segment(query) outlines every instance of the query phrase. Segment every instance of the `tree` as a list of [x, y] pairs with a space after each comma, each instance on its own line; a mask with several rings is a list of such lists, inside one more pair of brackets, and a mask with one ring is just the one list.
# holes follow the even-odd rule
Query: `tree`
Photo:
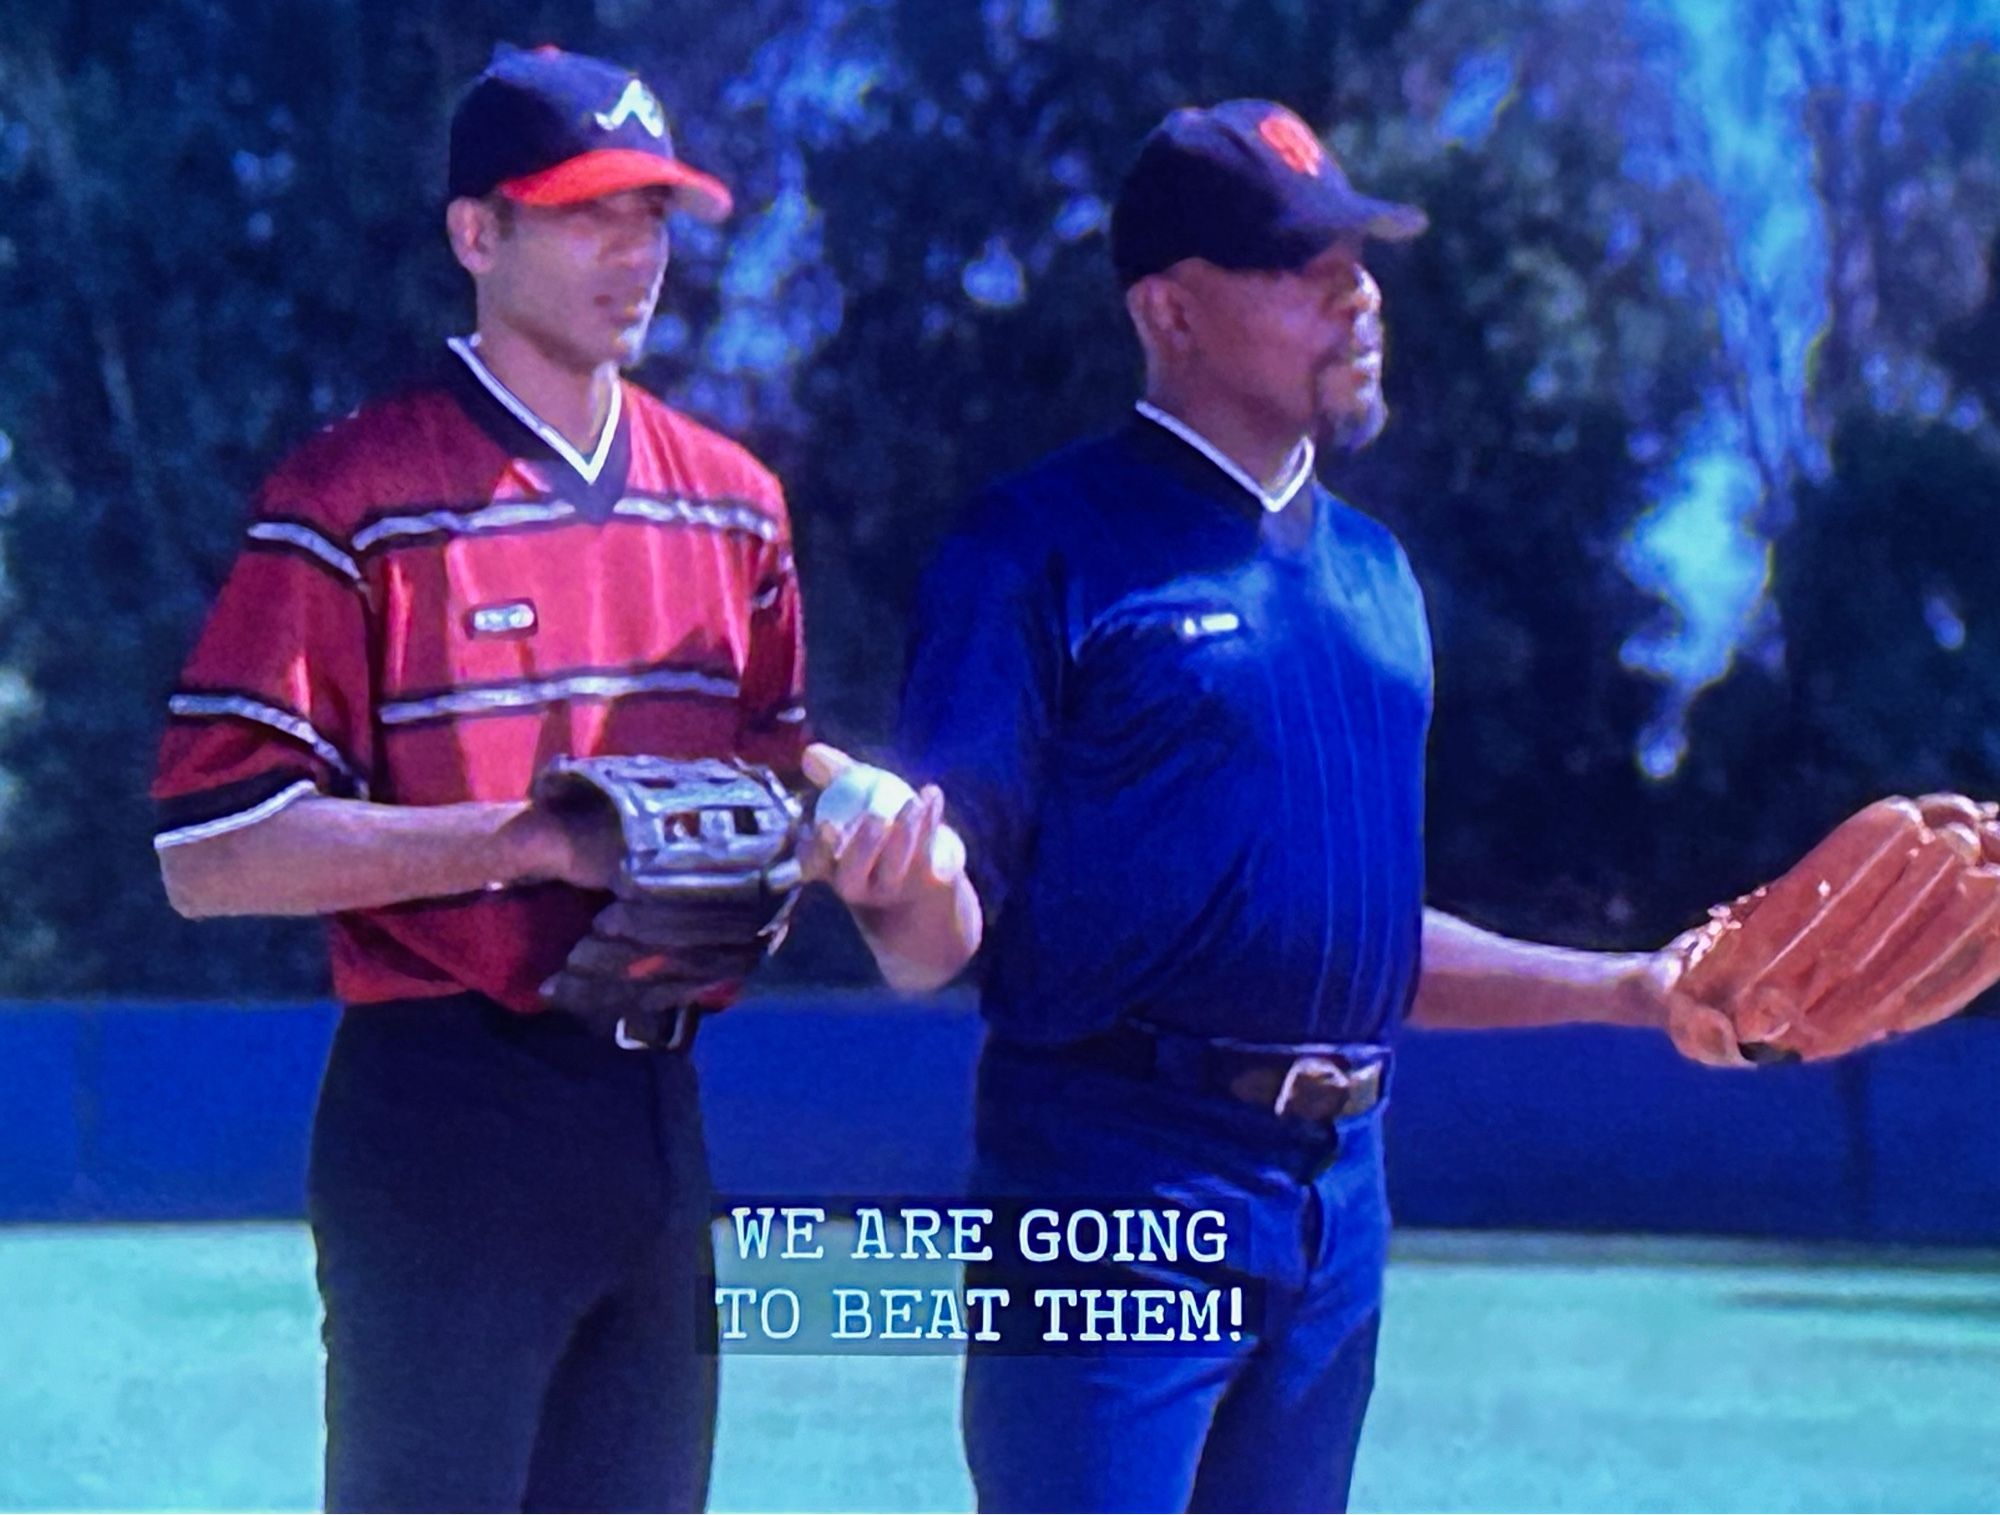
[[1743, 888], [1789, 865], [1841, 817], [1883, 793], [1959, 790], [1988, 798], [2000, 789], [2000, 645], [1986, 611], [1999, 587], [1985, 546], [2000, 527], [2000, 343], [1993, 277], [1999, 262], [2000, 57], [1989, 40], [1928, 30], [1941, 18], [1905, 9], [1864, 12], [1834, 3], [1812, 11], [1775, 7], [1806, 92], [1793, 97], [1813, 145], [1816, 210], [1825, 223], [1828, 264], [1809, 390], [1791, 397], [1828, 443], [1822, 463], [1789, 481], [1774, 546], [1771, 597], [1781, 638], [1697, 708], [1685, 788], [1712, 833], [1745, 838]]
[[[624, 56], [664, 83], [683, 150], [736, 185], [741, 211], [727, 231], [683, 236], [648, 379], [778, 463], [799, 524], [821, 725], [865, 750], [888, 736], [914, 577], [961, 500], [984, 481], [1121, 414], [1140, 376], [1102, 244], [1106, 207], [1139, 136], [1173, 105], [1244, 95], [1280, 97], [1320, 124], [1358, 183], [1429, 206], [1434, 232], [1378, 261], [1390, 308], [1392, 430], [1374, 451], [1327, 466], [1335, 486], [1403, 532], [1431, 599], [1441, 670], [1432, 833], [1438, 897], [1500, 925], [1576, 941], [1624, 939], [1654, 924], [1652, 825], [1663, 805], [1630, 757], [1649, 691], [1617, 651], [1647, 613], [1617, 554], [1715, 383], [1722, 225], [1664, 100], [1674, 47], [1640, 2], [1223, 0], [1196, 8], [1005, 0], [979, 6], [872, 0], [720, 8], [601, 0], [587, 21], [523, 0], [488, 10], [496, 33]], [[12, 511], [0, 520], [10, 602], [0, 661], [16, 682], [0, 758], [16, 789], [0, 845], [10, 915], [0, 985], [17, 992], [313, 990], [323, 981], [311, 932], [277, 925], [183, 927], [158, 898], [144, 792], [165, 691], [241, 530], [243, 496], [279, 453], [464, 321], [463, 285], [433, 230], [451, 91], [484, 61], [488, 43], [438, 6], [287, 7], [253, 21], [194, 0], [156, 0], [119, 27], [81, 7], [42, 12], [0, 44], [0, 166], [11, 216], [0, 268], [0, 431], [12, 439]], [[839, 949], [808, 940], [792, 971], [818, 971]]]

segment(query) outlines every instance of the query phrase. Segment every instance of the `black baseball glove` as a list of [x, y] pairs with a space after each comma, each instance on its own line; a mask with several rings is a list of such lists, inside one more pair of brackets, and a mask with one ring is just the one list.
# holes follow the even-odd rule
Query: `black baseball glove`
[[610, 1035], [626, 1017], [677, 1010], [738, 985], [783, 939], [801, 883], [802, 808], [769, 770], [733, 760], [671, 760], [647, 755], [557, 759], [537, 778], [532, 797], [570, 826], [618, 826], [625, 850], [609, 903], [542, 993], [549, 1002]]

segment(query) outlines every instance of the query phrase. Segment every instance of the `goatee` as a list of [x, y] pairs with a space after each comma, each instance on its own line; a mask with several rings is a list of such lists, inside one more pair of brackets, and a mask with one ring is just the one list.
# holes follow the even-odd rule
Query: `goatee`
[[1316, 446], [1322, 451], [1358, 452], [1378, 438], [1386, 426], [1388, 418], [1388, 408], [1379, 391], [1373, 391], [1367, 399], [1335, 414], [1322, 416]]

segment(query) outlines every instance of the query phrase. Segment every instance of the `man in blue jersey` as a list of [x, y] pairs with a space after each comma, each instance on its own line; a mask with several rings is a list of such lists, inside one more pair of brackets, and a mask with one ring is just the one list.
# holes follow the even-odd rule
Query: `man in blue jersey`
[[1669, 955], [1581, 953], [1501, 939], [1422, 906], [1423, 790], [1433, 679], [1423, 603], [1403, 551], [1389, 530], [1329, 493], [1315, 478], [1316, 449], [1364, 447], [1383, 428], [1381, 295], [1364, 263], [1365, 242], [1421, 232], [1422, 212], [1359, 195], [1304, 122], [1267, 101], [1176, 111], [1147, 138], [1113, 209], [1112, 256], [1146, 360], [1146, 396], [1120, 432], [1066, 450], [984, 494], [932, 567], [921, 599], [899, 747], [912, 769], [952, 793], [987, 922], [981, 998], [990, 1033], [978, 1076], [975, 1192], [1102, 1207], [1169, 1204], [1226, 1216], [1227, 1248], [1094, 1257], [1057, 1282], [1189, 1292], [1242, 1287], [1253, 1305], [1240, 1328], [1161, 1347], [1132, 1320], [1072, 1311], [1065, 1344], [973, 1343], [962, 1404], [967, 1454], [982, 1509], [1341, 1510], [1373, 1373], [1387, 1233], [1379, 1119], [1399, 1025], [1506, 1026], [1588, 1021], [1661, 1028], [1702, 1061], [1740, 1061], [1724, 1021], [1675, 996]]

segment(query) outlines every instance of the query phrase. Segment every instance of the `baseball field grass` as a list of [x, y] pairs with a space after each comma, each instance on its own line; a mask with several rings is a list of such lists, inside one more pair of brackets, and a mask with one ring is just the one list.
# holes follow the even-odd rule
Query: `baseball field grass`
[[[1392, 1264], [1378, 1387], [1358, 1467], [1353, 1504], [1360, 1510], [1972, 1511], [2000, 1509], [2000, 1256], [1945, 1253], [1867, 1253], [1670, 1240], [1406, 1232]], [[0, 1229], [0, 1510], [302, 1510], [318, 1501], [320, 1365], [309, 1239], [300, 1225]], [[971, 1494], [956, 1448], [957, 1357], [732, 1354], [726, 1359], [712, 1507], [724, 1510], [967, 1510]], [[724, 1244], [722, 1278], [741, 1276]]]

